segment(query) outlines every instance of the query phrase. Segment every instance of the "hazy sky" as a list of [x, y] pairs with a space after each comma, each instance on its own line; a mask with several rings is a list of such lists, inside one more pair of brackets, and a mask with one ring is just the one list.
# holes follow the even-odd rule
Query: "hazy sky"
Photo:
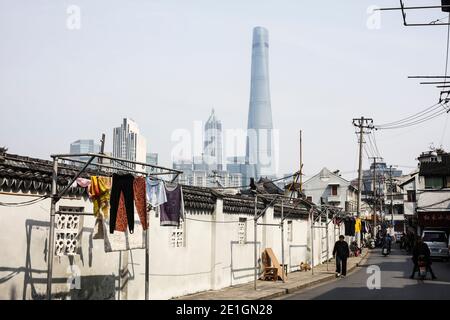
[[[48, 159], [51, 153], [68, 152], [70, 143], [78, 139], [99, 139], [103, 131], [107, 134], [107, 149], [111, 150], [112, 127], [119, 126], [123, 117], [130, 117], [136, 120], [147, 139], [149, 151], [159, 153], [162, 165], [170, 165], [170, 154], [174, 144], [170, 138], [175, 129], [193, 129], [193, 122], [207, 119], [213, 106], [225, 128], [246, 128], [249, 101], [252, 28], [264, 25], [270, 32], [270, 73], [273, 119], [274, 125], [280, 132], [280, 174], [297, 171], [298, 166], [298, 130], [303, 129], [305, 174], [312, 175], [324, 167], [349, 172], [346, 177], [355, 177], [357, 165], [357, 143], [351, 118], [363, 116], [372, 117], [376, 123], [385, 123], [413, 114], [437, 102], [438, 92], [435, 87], [420, 86], [416, 80], [407, 79], [408, 75], [443, 75], [445, 64], [446, 27], [408, 28], [403, 26], [399, 12], [382, 13], [380, 29], [369, 29], [367, 8], [371, 5], [398, 6], [398, 1], [391, 0], [375, 1], [357, 0], [335, 1], [264, 0], [145, 0], [109, 1], [0, 0], [0, 144], [8, 147], [10, 152]], [[380, 152], [388, 163], [404, 166], [414, 166], [419, 153], [428, 149], [430, 142], [450, 150], [450, 123], [444, 135], [447, 117], [443, 116], [417, 127], [376, 133]], [[81, 10], [81, 27], [78, 31], [67, 28], [68, 5], [77, 5]], [[440, 3], [431, 1], [406, 1], [411, 4]], [[430, 17], [443, 18], [444, 14], [435, 10]], [[431, 20], [417, 13], [411, 18]]]

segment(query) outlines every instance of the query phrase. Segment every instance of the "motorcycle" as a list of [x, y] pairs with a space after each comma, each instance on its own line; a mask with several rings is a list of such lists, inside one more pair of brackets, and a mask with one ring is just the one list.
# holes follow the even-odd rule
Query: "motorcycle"
[[370, 238], [368, 239], [366, 239], [365, 242], [365, 247], [369, 248], [370, 249], [374, 249], [376, 247], [376, 243], [374, 239]]
[[418, 258], [418, 262], [419, 274], [420, 279], [423, 280], [426, 278], [427, 271], [427, 267], [425, 259], [426, 258], [422, 255], [421, 254]]

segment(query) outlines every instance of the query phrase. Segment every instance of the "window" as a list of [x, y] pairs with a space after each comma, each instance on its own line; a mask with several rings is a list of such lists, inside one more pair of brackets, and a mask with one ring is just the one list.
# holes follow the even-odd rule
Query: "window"
[[407, 193], [407, 201], [410, 202], [416, 202], [416, 194], [415, 190], [408, 190]]
[[80, 213], [84, 212], [84, 207], [78, 207], [60, 206], [58, 211], [64, 213], [56, 213], [55, 218], [55, 255], [59, 256], [68, 255], [72, 256], [77, 254], [77, 249], [79, 246], [79, 233], [82, 227], [82, 222], [80, 218], [81, 216], [74, 213]]
[[423, 237], [423, 241], [432, 242], [442, 242], [447, 243], [447, 237], [445, 233], [443, 232], [424, 232]]
[[307, 200], [311, 202], [313, 202], [312, 197], [313, 196], [307, 196]]
[[337, 194], [338, 186], [336, 185], [331, 185], [331, 195], [333, 196], [337, 196]]
[[244, 244], [247, 240], [246, 233], [247, 235], [247, 219], [245, 218], [239, 218], [238, 229], [238, 236], [239, 244]]
[[425, 177], [425, 188], [428, 189], [442, 189], [444, 186], [444, 181], [443, 177]]
[[185, 246], [184, 241], [184, 221], [180, 219], [180, 223], [178, 227], [174, 227], [174, 228], [172, 231], [170, 241], [171, 243], [171, 247], [176, 248], [184, 247]]
[[293, 225], [292, 221], [288, 221], [287, 224], [287, 240], [288, 242], [292, 242], [293, 240]]

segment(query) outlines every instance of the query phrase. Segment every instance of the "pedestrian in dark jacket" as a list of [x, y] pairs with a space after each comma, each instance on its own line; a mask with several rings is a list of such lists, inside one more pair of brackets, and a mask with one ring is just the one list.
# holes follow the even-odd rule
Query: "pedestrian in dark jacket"
[[414, 265], [413, 272], [410, 278], [413, 279], [416, 271], [418, 272], [419, 268], [418, 264], [419, 256], [423, 256], [425, 261], [427, 270], [431, 273], [432, 277], [432, 279], [436, 279], [436, 277], [431, 267], [432, 262], [431, 259], [431, 254], [430, 250], [428, 246], [424, 241], [423, 243], [423, 239], [419, 237], [412, 251], [412, 258]]
[[343, 240], [345, 236], [341, 235], [339, 237], [339, 241], [336, 242], [334, 246], [333, 252], [333, 256], [335, 256], [336, 262], [336, 277], [342, 276], [346, 276], [347, 268], [347, 260], [350, 254], [349, 246], [347, 242]]

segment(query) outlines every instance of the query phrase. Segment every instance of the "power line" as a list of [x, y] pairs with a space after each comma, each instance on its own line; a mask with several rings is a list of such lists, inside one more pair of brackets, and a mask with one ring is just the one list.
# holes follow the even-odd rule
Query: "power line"
[[[445, 82], [447, 78], [448, 67], [449, 53], [450, 33], [450, 23], [447, 30], [447, 44], [445, 70]], [[447, 114], [443, 131], [440, 143], [442, 145], [446, 131], [449, 117], [449, 114]], [[447, 92], [446, 100], [448, 98], [449, 94], [449, 92]], [[449, 14], [449, 19], [450, 17], [450, 12]]]
[[373, 141], [377, 152], [377, 154], [380, 158], [381, 156], [381, 154], [377, 145], [375, 134], [373, 131], [371, 132]]
[[441, 103], [439, 102], [421, 111], [410, 116], [404, 118], [397, 121], [392, 122], [375, 126], [377, 130], [378, 129], [381, 129], [385, 127], [387, 127], [396, 126], [419, 118], [424, 116], [428, 113], [430, 113], [441, 107]]
[[[448, 66], [449, 52], [450, 34], [450, 25], [449, 23], [447, 30], [447, 40], [446, 51], [445, 68], [445, 75], [444, 86], [445, 86], [447, 82]], [[447, 96], [448, 98], [449, 94], [447, 91]], [[449, 16], [450, 18], [450, 14], [449, 12]]]
[[435, 112], [431, 114], [426, 117], [410, 122], [393, 126], [389, 126], [383, 127], [377, 126], [376, 129], [378, 130], [397, 129], [404, 128], [420, 124], [427, 121], [431, 120], [444, 114], [449, 112], [443, 104], [439, 104], [439, 105], [442, 109]]
[[363, 148], [368, 159], [369, 158], [373, 155], [369, 154], [369, 152], [367, 150], [366, 146], [364, 144]]
[[[423, 110], [408, 117], [392, 122], [375, 126], [377, 130], [378, 129], [398, 129], [416, 125], [423, 123], [423, 122], [431, 120], [445, 113], [450, 111], [450, 108], [448, 111], [445, 105], [448, 101], [448, 98], [450, 94], [450, 91], [441, 91], [439, 102]], [[443, 87], [446, 87], [447, 82], [448, 70], [449, 51], [450, 45], [450, 24], [448, 24], [447, 31], [446, 52], [444, 76], [442, 77], [444, 78]], [[447, 115], [446, 123], [444, 129], [444, 135], [447, 126], [448, 116]], [[442, 18], [435, 21], [431, 22], [431, 24], [439, 21], [445, 19]], [[446, 93], [445, 99], [442, 99], [442, 95]], [[441, 103], [444, 101], [444, 104]]]
[[367, 135], [371, 150], [372, 150], [372, 154], [379, 157], [380, 156], [377, 148], [374, 141], [373, 142], [372, 136], [372, 132], [369, 132]]
[[185, 217], [184, 219], [193, 221], [209, 223], [225, 223], [223, 224], [228, 223], [238, 223], [241, 221], [211, 221], [198, 219], [190, 218]]
[[33, 205], [37, 203], [50, 197], [51, 196], [42, 196], [31, 200], [29, 200], [22, 202], [0, 202], [0, 206], [11, 207], [21, 207], [31, 205]]

